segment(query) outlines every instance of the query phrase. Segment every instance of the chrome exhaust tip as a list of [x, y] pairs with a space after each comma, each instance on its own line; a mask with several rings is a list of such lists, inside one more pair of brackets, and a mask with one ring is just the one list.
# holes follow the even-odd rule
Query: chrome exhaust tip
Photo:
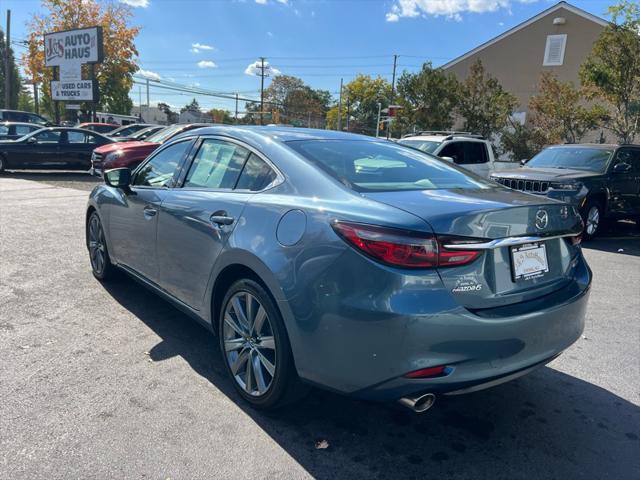
[[412, 410], [416, 413], [422, 413], [430, 409], [434, 405], [436, 397], [433, 393], [424, 393], [414, 396], [404, 397], [398, 400], [398, 403]]

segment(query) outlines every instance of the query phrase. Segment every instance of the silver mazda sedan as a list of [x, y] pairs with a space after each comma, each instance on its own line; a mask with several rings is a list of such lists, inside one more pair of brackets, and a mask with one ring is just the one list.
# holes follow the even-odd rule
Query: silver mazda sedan
[[91, 192], [86, 215], [86, 237], [94, 276], [105, 281], [118, 270], [125, 271], [216, 333], [226, 368], [238, 392], [255, 407], [273, 408], [298, 399], [310, 384], [370, 400], [397, 400], [417, 412], [429, 409], [437, 395], [466, 393], [500, 384], [548, 363], [574, 342], [582, 332], [592, 274], [580, 251], [581, 218], [573, 207], [547, 198], [513, 191], [419, 151], [387, 141], [332, 131], [271, 127], [216, 126], [192, 130], [159, 149], [132, 172], [124, 167], [106, 172], [105, 183]]

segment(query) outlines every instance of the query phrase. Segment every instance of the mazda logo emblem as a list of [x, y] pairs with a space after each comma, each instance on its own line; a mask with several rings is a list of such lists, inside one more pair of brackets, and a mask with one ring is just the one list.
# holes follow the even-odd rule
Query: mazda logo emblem
[[535, 225], [537, 229], [542, 230], [546, 228], [548, 224], [548, 213], [544, 210], [540, 210], [536, 212], [535, 221]]

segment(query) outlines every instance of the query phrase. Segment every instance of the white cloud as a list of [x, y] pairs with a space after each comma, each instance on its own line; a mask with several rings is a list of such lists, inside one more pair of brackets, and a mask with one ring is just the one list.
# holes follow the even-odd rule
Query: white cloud
[[149, 6], [150, 4], [150, 0], [119, 0], [120, 3], [123, 3], [133, 7], [138, 7], [145, 8]]
[[217, 66], [213, 61], [207, 60], [203, 60], [199, 62], [198, 61], [197, 66], [200, 68], [204, 69], [213, 68], [217, 68]]
[[274, 34], [270, 31], [267, 31], [266, 34], [268, 37], [272, 38]]
[[[269, 0], [255, 0], [255, 2], [256, 4], [265, 5], [269, 3]], [[289, 5], [289, 0], [274, 0], [278, 3], [284, 5]]]
[[288, 0], [277, 0], [277, 2], [283, 4], [287, 5], [288, 4]]
[[267, 0], [255, 0], [255, 3], [260, 4], [262, 5], [267, 4]]
[[198, 43], [192, 43], [190, 51], [193, 53], [198, 53], [201, 51], [212, 51], [216, 48], [210, 45]]
[[[257, 61], [248, 65], [244, 73], [247, 75], [255, 76], [259, 76], [261, 72], [261, 61], [257, 59]], [[275, 76], [280, 74], [282, 72], [272, 66], [265, 60], [264, 65], [265, 75]]]
[[396, 0], [391, 9], [386, 15], [386, 21], [391, 22], [395, 22], [402, 18], [409, 18], [421, 16], [425, 17], [430, 16], [438, 17], [443, 16], [456, 21], [462, 21], [462, 13], [476, 13], [493, 12], [502, 9], [510, 9], [513, 2], [522, 3], [531, 3], [538, 0]]
[[160, 81], [161, 77], [158, 73], [148, 70], [140, 69], [136, 74], [143, 77], [152, 80]]

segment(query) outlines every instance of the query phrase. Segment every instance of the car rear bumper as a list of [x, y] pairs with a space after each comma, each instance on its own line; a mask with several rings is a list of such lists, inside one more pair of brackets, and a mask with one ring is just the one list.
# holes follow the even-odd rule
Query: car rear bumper
[[[301, 378], [339, 392], [371, 400], [387, 401], [422, 392], [441, 394], [462, 393], [508, 381], [552, 360], [576, 341], [584, 330], [584, 322], [592, 274], [581, 255], [571, 282], [554, 294], [515, 306], [473, 312], [460, 306], [443, 287], [436, 273], [400, 280], [397, 290], [394, 280], [383, 272], [374, 281], [363, 276], [356, 282], [340, 269], [333, 273], [344, 278], [335, 280], [343, 291], [341, 296], [326, 295], [320, 302], [323, 312], [316, 316], [308, 314], [295, 330], [289, 329], [294, 357]], [[446, 366], [446, 376], [424, 379], [413, 379], [403, 376], [412, 371], [435, 366]], [[367, 293], [367, 285], [378, 285], [383, 289], [372, 296]], [[323, 278], [323, 285], [329, 285], [333, 278]], [[348, 260], [343, 266], [349, 269]]]

